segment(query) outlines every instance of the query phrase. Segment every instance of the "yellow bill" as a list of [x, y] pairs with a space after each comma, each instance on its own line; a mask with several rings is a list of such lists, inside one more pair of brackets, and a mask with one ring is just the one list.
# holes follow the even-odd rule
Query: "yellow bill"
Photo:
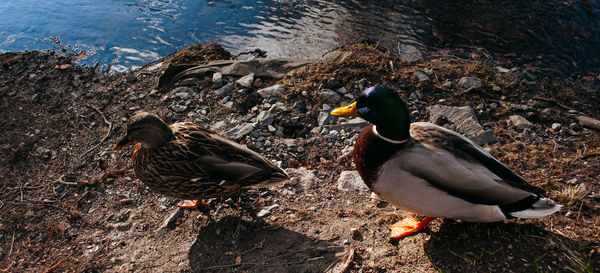
[[353, 116], [358, 116], [358, 113], [356, 107], [356, 102], [354, 102], [349, 105], [341, 107], [336, 108], [330, 112], [331, 115], [336, 116], [344, 117]]

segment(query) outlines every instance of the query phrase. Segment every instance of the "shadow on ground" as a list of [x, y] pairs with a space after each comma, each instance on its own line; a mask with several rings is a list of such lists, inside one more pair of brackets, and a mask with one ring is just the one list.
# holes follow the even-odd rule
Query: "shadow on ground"
[[228, 216], [216, 222], [212, 222], [201, 228], [196, 239], [188, 254], [189, 262], [193, 272], [280, 272], [323, 272], [336, 260], [335, 253], [344, 251], [343, 247], [333, 246], [326, 242], [317, 240], [287, 229], [249, 221], [238, 217]]
[[[483, 224], [479, 223], [458, 222], [450, 220], [445, 220], [439, 231], [432, 234], [431, 238], [424, 246], [425, 251], [434, 266], [441, 272], [592, 272], [585, 269], [591, 269], [590, 259], [585, 248], [586, 243], [577, 241], [545, 230], [532, 224], [504, 223]], [[565, 262], [571, 266], [564, 268]]]

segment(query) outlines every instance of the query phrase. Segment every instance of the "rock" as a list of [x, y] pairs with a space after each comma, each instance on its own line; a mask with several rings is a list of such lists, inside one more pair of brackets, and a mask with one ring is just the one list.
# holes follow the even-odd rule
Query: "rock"
[[312, 188], [321, 183], [321, 180], [315, 175], [315, 171], [313, 170], [307, 170], [303, 168], [297, 169], [291, 168], [287, 168], [286, 171], [294, 180], [297, 180], [297, 184], [303, 188], [306, 189]]
[[347, 131], [351, 130], [356, 131], [362, 131], [362, 129], [369, 125], [369, 122], [361, 118], [357, 117], [346, 120], [340, 123], [340, 127], [345, 130]]
[[342, 171], [337, 181], [337, 187], [338, 189], [343, 191], [347, 191], [354, 188], [360, 190], [364, 191], [368, 191], [369, 189], [368, 188], [360, 176], [357, 171]]
[[43, 159], [50, 159], [52, 156], [52, 151], [49, 149], [45, 147], [39, 147], [34, 151]]
[[553, 123], [551, 126], [551, 127], [554, 131], [558, 131], [562, 128], [562, 124], [558, 123]]
[[162, 224], [161, 225], [156, 231], [158, 231], [168, 229], [173, 229], [175, 226], [176, 221], [185, 213], [181, 207], [177, 207], [176, 210], [163, 220]]
[[523, 130], [526, 128], [533, 128], [534, 126], [533, 124], [523, 117], [519, 115], [511, 115], [508, 120], [509, 126], [513, 127], [519, 130]]
[[496, 143], [497, 139], [493, 131], [490, 130], [486, 131], [478, 122], [471, 108], [467, 106], [459, 107], [440, 105], [434, 105], [427, 108], [430, 113], [430, 121], [437, 124], [437, 121], [444, 118], [451, 122], [455, 125], [458, 132], [464, 135], [480, 145]]
[[341, 88], [337, 89], [337, 92], [340, 94], [344, 94], [348, 93], [347, 89], [344, 87], [339, 87]]
[[412, 75], [417, 77], [419, 81], [419, 82], [430, 81], [430, 79], [428, 75], [422, 71], [416, 71], [412, 73]]
[[500, 73], [510, 73], [510, 70], [500, 66], [496, 66], [495, 68], [497, 72], [498, 71]]
[[269, 87], [258, 90], [257, 93], [263, 97], [264, 98], [278, 96], [284, 93], [285, 92], [285, 88], [280, 86], [281, 85], [276, 85]]
[[249, 133], [253, 131], [257, 124], [258, 123], [254, 122], [252, 123], [246, 123], [240, 124], [237, 126], [231, 129], [227, 130], [224, 134], [227, 138], [233, 139], [237, 141], [241, 140], [244, 136], [248, 135]]
[[178, 87], [172, 90], [172, 91], [169, 93], [173, 95], [174, 94], [176, 95], [178, 93], [185, 93], [189, 94], [193, 93], [193, 90], [189, 87], [181, 86], [183, 87]]
[[247, 88], [249, 88], [252, 84], [254, 80], [255, 74], [253, 73], [251, 73], [237, 80], [236, 83], [237, 84], [242, 87]]
[[569, 128], [575, 131], [577, 131], [581, 130], [581, 125], [578, 123], [572, 122], [574, 123], [570, 123], [569, 126]]
[[401, 59], [408, 62], [415, 62], [419, 60], [423, 59], [423, 55], [420, 50], [416, 47], [412, 45], [408, 44], [401, 44], [399, 45], [398, 46], [398, 53]]
[[235, 89], [235, 85], [234, 83], [230, 83], [226, 85], [216, 90], [215, 89], [215, 94], [219, 95], [217, 96], [222, 96], [228, 94]]
[[329, 124], [329, 123], [332, 119], [332, 117], [329, 113], [324, 111], [320, 111], [317, 118], [317, 122], [318, 126], [321, 126]]
[[277, 204], [273, 204], [273, 205], [264, 208], [255, 215], [258, 217], [263, 217], [271, 213], [271, 211], [279, 207], [281, 205]]
[[226, 125], [225, 121], [219, 121], [217, 122], [211, 126], [211, 129], [214, 131], [218, 130], [225, 126]]
[[214, 87], [221, 87], [223, 84], [223, 77], [222, 73], [218, 72], [214, 72], [212, 76], [212, 82]]
[[277, 129], [273, 126], [272, 125], [268, 125], [267, 128], [269, 132], [272, 132], [270, 133], [276, 132]]
[[130, 222], [126, 222], [122, 223], [118, 223], [110, 224], [108, 226], [109, 229], [114, 229], [120, 231], [125, 231], [129, 230], [132, 226], [132, 223]]
[[156, 97], [158, 96], [159, 90], [157, 89], [153, 89], [148, 95], [152, 97]]
[[483, 85], [483, 83], [481, 79], [474, 77], [463, 77], [459, 80], [458, 84], [464, 88], [466, 89], [471, 88], [481, 88]]
[[177, 92], [179, 93], [175, 93], [175, 96], [179, 97], [181, 99], [186, 100], [190, 98], [191, 96], [192, 95], [186, 92]]
[[272, 124], [274, 120], [274, 116], [271, 112], [267, 110], [263, 110], [257, 115], [256, 120], [259, 124], [264, 125], [268, 125]]
[[171, 110], [177, 113], [182, 113], [186, 111], [188, 107], [184, 105], [178, 105], [176, 104], [171, 106]]
[[329, 89], [322, 89], [320, 93], [321, 98], [325, 101], [328, 102], [335, 103], [339, 103], [341, 100], [341, 96], [334, 91]]
[[536, 109], [532, 106], [525, 104], [511, 104], [510, 107], [511, 110], [524, 111], [531, 111]]
[[600, 120], [595, 119], [590, 117], [584, 116], [577, 116], [577, 120], [578, 120], [580, 125], [586, 127], [595, 129], [600, 130]]

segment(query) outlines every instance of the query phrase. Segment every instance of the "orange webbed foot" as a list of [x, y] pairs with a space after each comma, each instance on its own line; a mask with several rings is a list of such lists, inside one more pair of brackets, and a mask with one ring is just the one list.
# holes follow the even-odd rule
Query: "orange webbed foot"
[[398, 239], [410, 235], [420, 230], [425, 228], [431, 221], [436, 218], [431, 217], [427, 217], [421, 221], [418, 221], [412, 217], [407, 217], [389, 227], [391, 231], [391, 238]]
[[195, 208], [200, 204], [204, 206], [205, 206], [209, 205], [203, 200], [184, 200], [180, 202], [179, 202], [177, 206], [183, 208]]

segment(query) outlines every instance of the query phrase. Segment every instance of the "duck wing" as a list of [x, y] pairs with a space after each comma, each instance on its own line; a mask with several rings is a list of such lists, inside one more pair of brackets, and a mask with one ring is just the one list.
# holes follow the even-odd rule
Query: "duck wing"
[[254, 184], [262, 182], [270, 177], [281, 178], [280, 180], [287, 178], [285, 172], [257, 153], [239, 144], [222, 137], [193, 123], [176, 123], [171, 126], [176, 139], [161, 147], [154, 154], [154, 167], [159, 174], [173, 178], [187, 179], [204, 182], [215, 182], [225, 186], [232, 183]]
[[434, 186], [444, 190], [450, 194], [471, 202], [489, 205], [504, 205], [514, 203], [544, 191], [536, 187], [530, 185], [524, 179], [467, 138], [455, 132], [430, 123], [417, 122], [411, 124], [410, 133], [415, 142], [405, 152], [406, 159], [401, 161], [404, 169], [416, 176], [423, 178]]

